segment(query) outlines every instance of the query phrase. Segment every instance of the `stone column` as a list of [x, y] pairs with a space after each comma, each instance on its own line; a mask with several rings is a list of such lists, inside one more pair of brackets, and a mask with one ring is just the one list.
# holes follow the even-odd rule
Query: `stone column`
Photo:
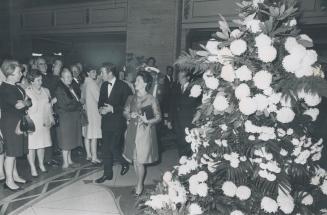
[[172, 65], [176, 58], [178, 46], [179, 47], [177, 38], [179, 34], [179, 22], [180, 0], [136, 0], [128, 0], [127, 42], [126, 52], [135, 54], [133, 56], [155, 57], [160, 70], [164, 72], [167, 65]]

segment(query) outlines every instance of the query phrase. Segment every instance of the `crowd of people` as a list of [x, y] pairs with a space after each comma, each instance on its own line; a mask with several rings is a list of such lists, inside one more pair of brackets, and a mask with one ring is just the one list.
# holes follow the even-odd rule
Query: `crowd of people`
[[[61, 59], [55, 59], [51, 64], [42, 57], [30, 59], [29, 64], [22, 64], [13, 59], [5, 59], [2, 63], [0, 73], [0, 142], [2, 146], [0, 152], [0, 180], [4, 182], [4, 187], [13, 191], [22, 189], [18, 184], [28, 183], [19, 174], [16, 163], [16, 158], [26, 155], [30, 168], [30, 174], [34, 177], [38, 177], [40, 173], [47, 172], [47, 164], [54, 165], [61, 163], [62, 170], [78, 166], [72, 160], [72, 150], [79, 148], [85, 151], [86, 159], [94, 165], [104, 165], [104, 174], [94, 183], [102, 183], [113, 178], [113, 165], [115, 161], [122, 165], [120, 174], [124, 175], [128, 172], [130, 164], [134, 165], [136, 177], [135, 195], [139, 196], [143, 190], [143, 185], [146, 173], [146, 165], [159, 161], [162, 148], [161, 138], [165, 129], [172, 130], [176, 135], [176, 144], [180, 156], [191, 154], [190, 146], [185, 140], [185, 128], [192, 127], [192, 119], [202, 98], [190, 98], [191, 83], [190, 85], [191, 73], [183, 70], [179, 71], [175, 79], [174, 67], [168, 65], [165, 74], [157, 68], [155, 59], [151, 57], [133, 73], [120, 72], [113, 63], [104, 63], [98, 68], [85, 68], [80, 62], [66, 67]], [[52, 158], [58, 150], [62, 156], [61, 162]], [[98, 156], [98, 144], [101, 139], [101, 160]]]

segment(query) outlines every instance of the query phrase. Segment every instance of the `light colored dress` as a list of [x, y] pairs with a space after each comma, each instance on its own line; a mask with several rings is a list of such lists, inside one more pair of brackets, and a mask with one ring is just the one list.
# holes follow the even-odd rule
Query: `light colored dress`
[[29, 133], [28, 138], [28, 149], [38, 149], [48, 147], [52, 145], [50, 133], [50, 118], [52, 115], [52, 109], [50, 101], [50, 94], [48, 89], [42, 87], [40, 93], [34, 90], [30, 86], [26, 90], [27, 96], [31, 98], [32, 102], [32, 106], [28, 109], [28, 113], [30, 117], [33, 121], [35, 125], [35, 132]]
[[[137, 95], [133, 95], [128, 98], [124, 110], [124, 115], [128, 120], [128, 124], [126, 133], [125, 138], [125, 143], [123, 155], [128, 161], [136, 160], [138, 163], [147, 164], [155, 162], [159, 159], [157, 138], [156, 129], [156, 124], [161, 121], [161, 114], [157, 99], [152, 96], [150, 93], [142, 97], [138, 97]], [[131, 113], [134, 112], [138, 113], [142, 115], [141, 111], [142, 107], [151, 106], [154, 114], [154, 118], [150, 119], [148, 124], [144, 124], [139, 118], [131, 118]]]
[[88, 77], [86, 77], [85, 81], [81, 88], [82, 92], [81, 99], [82, 103], [84, 103], [84, 107], [86, 111], [88, 118], [88, 122], [89, 122], [87, 126], [83, 127], [83, 136], [88, 139], [95, 139], [102, 138], [101, 123], [101, 116], [98, 109], [98, 99], [99, 101], [100, 90], [99, 86], [96, 81]]

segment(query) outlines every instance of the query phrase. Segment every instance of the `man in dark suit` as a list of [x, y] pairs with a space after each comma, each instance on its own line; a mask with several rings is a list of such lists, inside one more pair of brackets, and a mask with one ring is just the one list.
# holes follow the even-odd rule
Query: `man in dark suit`
[[192, 154], [190, 144], [186, 142], [185, 137], [186, 136], [185, 132], [185, 128], [193, 128], [192, 121], [196, 112], [196, 108], [201, 104], [201, 97], [196, 98], [190, 97], [190, 92], [192, 87], [190, 83], [190, 76], [191, 74], [187, 71], [180, 71], [178, 74], [178, 84], [175, 85], [172, 91], [174, 98], [172, 104], [172, 109], [171, 113], [173, 114], [172, 118], [176, 134], [177, 144], [179, 155], [182, 156], [184, 155], [189, 156]]
[[132, 91], [127, 84], [117, 78], [118, 74], [116, 68], [113, 64], [109, 63], [104, 63], [100, 69], [103, 78], [105, 82], [101, 85], [99, 100], [98, 105], [99, 111], [102, 116], [102, 130], [103, 154], [104, 172], [103, 176], [95, 181], [97, 183], [102, 183], [107, 180], [111, 180], [113, 177], [113, 163], [114, 159], [118, 161], [122, 165], [121, 174], [122, 175], [126, 174], [129, 169], [129, 165], [127, 161], [122, 157], [122, 149], [121, 142], [122, 135], [126, 126], [126, 121], [123, 115], [123, 111], [125, 103], [129, 95], [132, 95]]

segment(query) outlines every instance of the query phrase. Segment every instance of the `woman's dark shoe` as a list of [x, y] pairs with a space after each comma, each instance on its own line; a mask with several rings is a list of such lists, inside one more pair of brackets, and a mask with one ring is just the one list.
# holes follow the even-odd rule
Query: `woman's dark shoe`
[[5, 178], [1, 178], [3, 179], [0, 179], [0, 183], [1, 183], [5, 182]]
[[3, 189], [8, 189], [14, 192], [19, 191], [24, 189], [20, 187], [19, 187], [15, 189], [10, 188], [5, 182], [3, 186], [5, 188]]
[[121, 172], [120, 173], [121, 175], [125, 175], [129, 170], [129, 164], [122, 164]]
[[26, 184], [30, 181], [25, 180], [24, 182], [19, 181], [15, 181], [15, 183], [22, 184]]

